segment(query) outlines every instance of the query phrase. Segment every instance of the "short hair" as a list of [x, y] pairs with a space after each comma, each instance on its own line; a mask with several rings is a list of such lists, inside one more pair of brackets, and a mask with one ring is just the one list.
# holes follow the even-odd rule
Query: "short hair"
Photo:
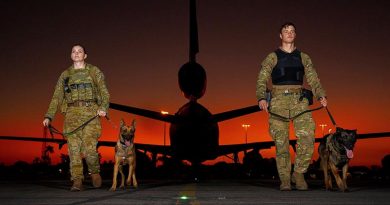
[[77, 44], [79, 43], [75, 44], [72, 46], [72, 48], [73, 50], [73, 47], [78, 46], [82, 48], [85, 54], [87, 54], [87, 52], [85, 48], [82, 44]]
[[296, 26], [291, 22], [285, 22], [285, 23], [281, 25], [280, 29], [280, 33], [282, 33], [282, 30], [290, 26], [294, 27], [295, 31], [296, 30]]

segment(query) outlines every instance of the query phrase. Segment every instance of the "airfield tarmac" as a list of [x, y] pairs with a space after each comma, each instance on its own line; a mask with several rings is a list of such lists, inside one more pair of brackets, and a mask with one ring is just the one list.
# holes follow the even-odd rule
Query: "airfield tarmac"
[[308, 191], [298, 191], [296, 190], [285, 192], [278, 191], [279, 185], [276, 180], [262, 180], [258, 179], [252, 180], [247, 179], [243, 180], [225, 180], [206, 180], [195, 183], [190, 181], [160, 180], [139, 180], [139, 188], [135, 189], [131, 188], [114, 192], [107, 191], [111, 185], [111, 180], [104, 180], [102, 188], [98, 189], [93, 189], [89, 182], [85, 182], [84, 186], [85, 190], [81, 192], [70, 192], [69, 190], [71, 183], [65, 180], [44, 180], [26, 181], [20, 180], [12, 181], [4, 180], [0, 181], [0, 204], [4, 205], [7, 204], [23, 205], [30, 204], [66, 204], [77, 205], [86, 204], [90, 205], [95, 204], [107, 204], [111, 205], [122, 204], [349, 204], [353, 205], [364, 204], [390, 204], [390, 186], [389, 181], [357, 181], [349, 183], [350, 191], [345, 193], [334, 191], [325, 191], [320, 180], [312, 181], [308, 181], [310, 188]]

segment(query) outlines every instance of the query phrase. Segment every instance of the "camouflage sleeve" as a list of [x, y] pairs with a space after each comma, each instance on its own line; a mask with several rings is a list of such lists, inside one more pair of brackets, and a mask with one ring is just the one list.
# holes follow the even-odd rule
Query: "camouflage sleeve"
[[50, 103], [49, 106], [49, 107], [45, 115], [45, 118], [49, 118], [52, 122], [54, 119], [54, 117], [58, 109], [62, 104], [64, 97], [64, 89], [63, 85], [64, 79], [66, 75], [66, 71], [64, 71], [59, 78], [55, 87], [54, 93]]
[[306, 54], [302, 52], [301, 54], [302, 62], [304, 66], [305, 70], [305, 76], [309, 85], [312, 89], [314, 96], [318, 99], [321, 97], [326, 97], [326, 93], [324, 89], [322, 87], [316, 71], [315, 70], [312, 62], [309, 56]]
[[258, 101], [260, 101], [262, 99], [266, 99], [266, 95], [267, 83], [271, 76], [272, 70], [276, 64], [277, 62], [277, 57], [275, 53], [273, 52], [272, 52], [265, 58], [261, 64], [261, 69], [258, 75], [256, 90], [256, 96]]
[[96, 82], [101, 99], [101, 103], [99, 106], [99, 110], [106, 111], [104, 112], [108, 113], [110, 96], [105, 82], [105, 78], [103, 73], [96, 67]]

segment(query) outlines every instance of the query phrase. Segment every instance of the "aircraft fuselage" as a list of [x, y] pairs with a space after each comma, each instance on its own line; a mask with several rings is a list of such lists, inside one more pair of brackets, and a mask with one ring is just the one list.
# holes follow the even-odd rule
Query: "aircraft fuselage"
[[211, 113], [204, 107], [195, 101], [191, 101], [181, 107], [176, 114], [177, 121], [171, 124], [170, 129], [170, 138], [172, 151], [174, 156], [179, 159], [186, 159], [193, 163], [200, 163], [206, 160], [214, 159], [218, 156], [216, 152], [219, 145], [219, 131], [217, 122], [213, 121]]

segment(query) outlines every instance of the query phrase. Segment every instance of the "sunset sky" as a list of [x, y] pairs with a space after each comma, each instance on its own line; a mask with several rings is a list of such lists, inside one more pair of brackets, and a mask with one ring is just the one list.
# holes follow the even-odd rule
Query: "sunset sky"
[[[43, 137], [42, 121], [60, 73], [71, 65], [70, 52], [73, 44], [80, 43], [85, 46], [88, 54], [87, 62], [98, 66], [105, 74], [112, 102], [158, 111], [163, 110], [173, 114], [187, 101], [180, 92], [177, 81], [177, 74], [180, 66], [188, 61], [188, 0], [153, 0], [121, 1], [93, 0], [75, 1], [33, 1], [0, 1], [0, 64], [1, 68], [0, 83], [0, 135]], [[198, 0], [197, 4], [200, 53], [196, 59], [206, 70], [208, 80], [206, 94], [198, 101], [213, 113], [217, 113], [257, 104], [255, 96], [256, 81], [262, 59], [280, 45], [279, 26], [286, 21], [294, 22], [297, 28], [296, 47], [310, 55], [323, 85], [327, 92], [329, 108], [339, 126], [349, 129], [357, 129], [359, 133], [390, 132], [390, 95], [389, 91], [390, 71], [390, 12], [390, 1], [349, 0], [325, 1], [321, 0], [275, 1], [245, 0]], [[260, 112], [219, 123], [220, 133], [219, 144], [230, 144], [245, 143], [245, 134], [242, 124], [250, 124], [248, 131], [248, 142], [269, 141], [267, 113]], [[163, 144], [163, 122], [116, 111], [110, 110], [109, 114], [113, 123], [118, 125], [121, 117], [128, 121], [137, 118], [136, 142], [143, 143]], [[355, 149], [355, 156], [351, 165], [380, 165], [382, 157], [390, 153], [390, 138], [358, 140]], [[28, 142], [0, 141], [0, 163], [11, 164], [18, 160], [31, 161], [40, 155], [42, 143]], [[325, 133], [334, 128], [325, 110], [312, 113], [317, 123], [316, 137], [323, 136], [319, 124], [326, 124]], [[102, 140], [116, 141], [118, 131], [104, 119]], [[113, 148], [100, 148], [104, 160], [113, 160]], [[53, 144], [55, 151], [52, 157], [56, 163], [61, 153], [66, 153], [66, 149], [60, 150]], [[53, 124], [62, 130], [62, 116], [58, 113]], [[274, 149], [260, 151], [264, 157], [274, 157]], [[232, 161], [224, 156], [217, 160]], [[313, 159], [318, 158], [317, 151]]]

